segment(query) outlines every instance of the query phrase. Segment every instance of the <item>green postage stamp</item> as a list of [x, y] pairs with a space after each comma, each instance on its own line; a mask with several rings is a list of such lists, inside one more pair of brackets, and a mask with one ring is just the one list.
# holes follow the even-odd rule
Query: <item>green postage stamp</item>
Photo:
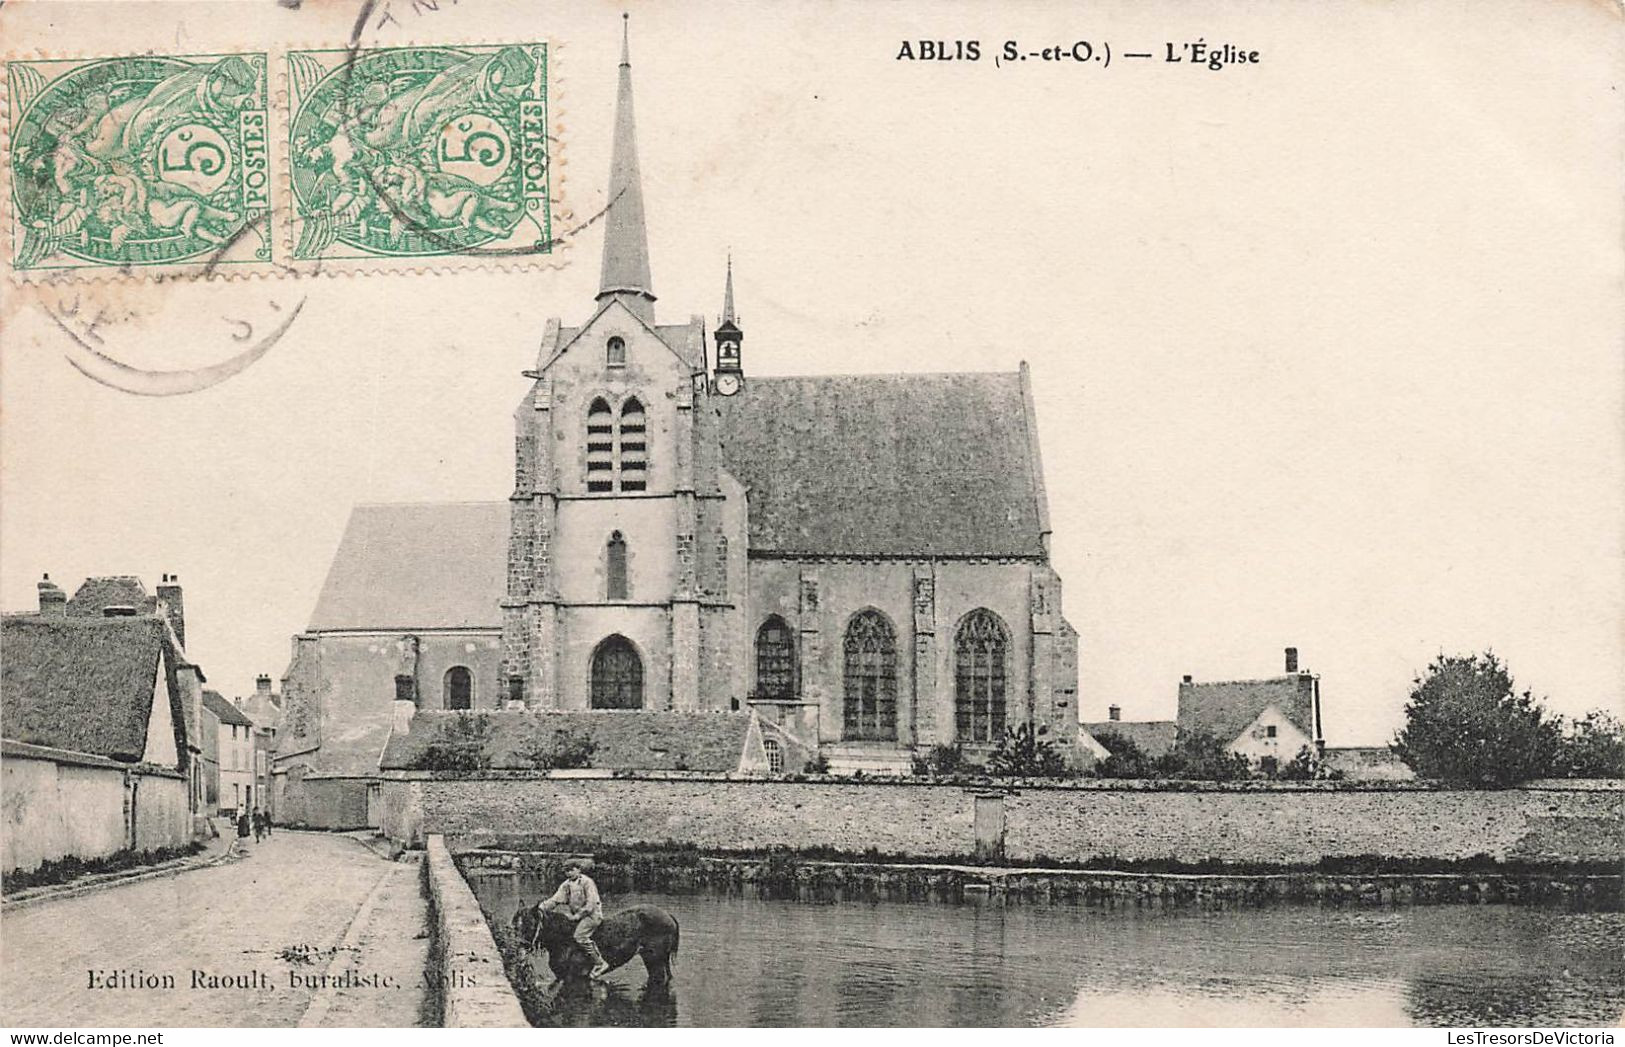
[[479, 46], [413, 46], [364, 50], [295, 50], [285, 54], [288, 82], [289, 243], [294, 264], [316, 261], [423, 259], [439, 264], [463, 257], [541, 261], [553, 250], [546, 44]]
[[264, 52], [69, 60], [18, 60], [7, 63], [11, 264], [17, 271], [141, 267], [271, 264], [273, 257], [271, 139], [267, 116], [267, 57]]

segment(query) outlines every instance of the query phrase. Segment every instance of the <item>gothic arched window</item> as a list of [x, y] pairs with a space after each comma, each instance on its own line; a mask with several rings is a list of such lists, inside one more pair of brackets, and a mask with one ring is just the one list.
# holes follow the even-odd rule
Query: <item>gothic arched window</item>
[[611, 337], [606, 344], [606, 362], [608, 366], [615, 367], [624, 366], [626, 362], [626, 349], [624, 340], [619, 337]]
[[876, 610], [865, 610], [853, 616], [848, 625], [844, 640], [844, 695], [843, 738], [850, 740], [874, 740], [891, 741], [896, 739], [896, 649], [895, 632], [886, 617]]
[[627, 553], [627, 545], [620, 531], [614, 531], [608, 541], [606, 551], [606, 598], [612, 600], [624, 600], [628, 598]]
[[587, 437], [586, 450], [587, 488], [589, 492], [612, 492], [614, 475], [613, 416], [609, 405], [602, 397], [592, 400], [587, 417]]
[[470, 670], [463, 666], [455, 666], [447, 671], [444, 681], [444, 693], [445, 709], [464, 710], [472, 709], [473, 697], [473, 679]]
[[961, 742], [995, 742], [1003, 735], [1005, 724], [1008, 634], [1000, 617], [985, 608], [977, 608], [961, 619], [955, 638], [955, 690], [956, 734]]
[[621, 491], [642, 491], [646, 490], [647, 465], [646, 418], [644, 409], [639, 400], [634, 397], [628, 399], [621, 408], [618, 453]]
[[769, 773], [784, 773], [784, 756], [782, 747], [776, 739], [766, 739], [762, 742]]
[[629, 640], [617, 634], [603, 640], [593, 653], [591, 664], [591, 708], [596, 709], [640, 709], [643, 705], [643, 670], [640, 657]]
[[795, 654], [793, 637], [789, 627], [781, 617], [775, 615], [769, 617], [759, 629], [756, 638], [756, 693], [758, 697], [791, 699], [795, 693]]

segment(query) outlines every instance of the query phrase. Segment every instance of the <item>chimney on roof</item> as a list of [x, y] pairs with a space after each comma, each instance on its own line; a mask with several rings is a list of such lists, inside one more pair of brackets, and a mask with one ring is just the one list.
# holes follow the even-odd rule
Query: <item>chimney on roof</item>
[[1114, 722], [1120, 721], [1121, 717], [1121, 708], [1118, 704], [1113, 704], [1108, 707], [1108, 720]]
[[1299, 671], [1298, 650], [1296, 647], [1285, 647], [1285, 672], [1289, 674], [1294, 674]]
[[67, 597], [64, 591], [51, 581], [47, 572], [38, 584], [39, 614], [47, 618], [65, 618]]
[[269, 698], [271, 695], [271, 679], [269, 675], [265, 674], [260, 674], [256, 680], [256, 691], [257, 695]]
[[138, 612], [137, 608], [132, 605], [108, 605], [103, 608], [103, 616], [106, 618], [135, 617]]
[[1181, 681], [1185, 684], [1190, 684], [1193, 682], [1193, 678], [1191, 674], [1184, 674]]
[[168, 621], [182, 649], [186, 646], [183, 597], [177, 574], [164, 574], [157, 590], [157, 598], [160, 611]]

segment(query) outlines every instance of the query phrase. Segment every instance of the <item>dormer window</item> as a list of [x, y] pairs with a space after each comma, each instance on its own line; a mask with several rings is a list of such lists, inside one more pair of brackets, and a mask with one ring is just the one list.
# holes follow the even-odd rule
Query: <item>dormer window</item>
[[606, 350], [606, 362], [609, 367], [624, 367], [626, 363], [626, 349], [624, 340], [618, 336], [608, 339]]

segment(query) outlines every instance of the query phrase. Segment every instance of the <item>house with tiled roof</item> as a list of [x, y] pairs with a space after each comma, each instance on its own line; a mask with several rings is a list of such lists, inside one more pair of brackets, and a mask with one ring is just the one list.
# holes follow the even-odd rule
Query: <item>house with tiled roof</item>
[[1261, 772], [1270, 773], [1291, 761], [1305, 747], [1318, 754], [1325, 748], [1321, 722], [1320, 677], [1300, 668], [1297, 648], [1285, 648], [1285, 672], [1278, 676], [1221, 681], [1195, 681], [1191, 675], [1184, 676], [1178, 687], [1177, 719], [1173, 721], [1123, 721], [1117, 704], [1109, 707], [1107, 721], [1083, 722], [1081, 731], [1109, 749], [1111, 737], [1124, 738], [1151, 757], [1159, 757], [1171, 750], [1180, 734], [1209, 735], [1222, 741], [1230, 751], [1246, 756]]
[[206, 797], [211, 810], [227, 817], [234, 817], [242, 809], [253, 809], [256, 800], [254, 722], [242, 709], [212, 689], [203, 691], [203, 727], [205, 735], [210, 737], [205, 750]]
[[622, 55], [598, 294], [581, 323], [547, 320], [528, 356], [515, 411], [514, 482], [504, 501], [442, 505], [366, 505], [355, 508], [283, 684], [286, 710], [276, 769], [292, 801], [288, 817], [320, 824], [365, 824], [365, 794], [384, 753], [400, 751], [394, 707], [625, 718], [669, 716], [676, 728], [744, 732], [755, 719], [827, 758], [832, 771], [906, 772], [916, 751], [956, 742], [978, 759], [1010, 728], [1027, 724], [1077, 757], [1077, 635], [1061, 613], [1061, 582], [1050, 561], [1050, 522], [1029, 372], [771, 377], [748, 371], [730, 263], [715, 325], [699, 314], [677, 323], [657, 317], [633, 114], [630, 58]]
[[202, 675], [187, 658], [169, 619], [154, 605], [144, 614], [145, 594], [123, 587], [109, 600], [81, 601], [76, 608], [48, 578], [40, 583], [40, 612], [0, 618], [0, 727], [8, 824], [3, 841], [5, 870], [30, 869], [43, 862], [71, 856], [89, 860], [124, 850], [144, 851], [184, 845], [192, 836], [198, 793], [193, 789], [198, 715], [192, 700]]

